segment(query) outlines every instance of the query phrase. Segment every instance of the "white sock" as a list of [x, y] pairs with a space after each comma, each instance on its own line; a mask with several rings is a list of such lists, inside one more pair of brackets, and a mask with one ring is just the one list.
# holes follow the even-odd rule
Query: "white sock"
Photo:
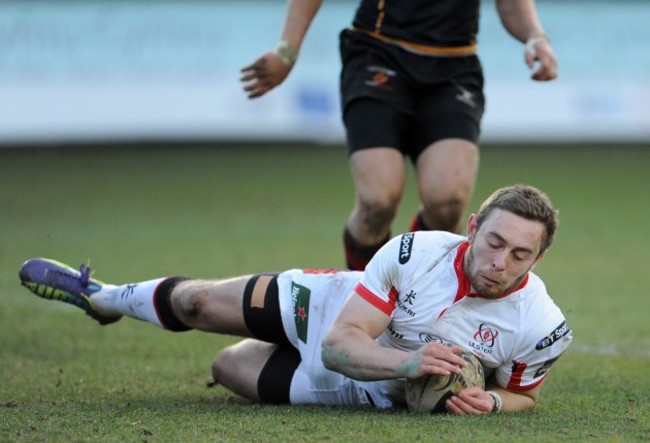
[[164, 328], [158, 316], [154, 303], [153, 296], [159, 284], [168, 278], [161, 278], [153, 280], [116, 286], [112, 285], [103, 285], [102, 289], [96, 293], [92, 294], [91, 299], [97, 311], [103, 315], [111, 316], [114, 315], [123, 315], [148, 322], [162, 328]]

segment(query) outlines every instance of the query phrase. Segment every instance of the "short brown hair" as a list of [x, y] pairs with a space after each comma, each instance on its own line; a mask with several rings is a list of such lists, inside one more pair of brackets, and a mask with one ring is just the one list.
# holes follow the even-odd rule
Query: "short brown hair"
[[534, 187], [520, 184], [505, 187], [497, 190], [483, 202], [476, 217], [477, 231], [484, 221], [494, 209], [499, 209], [507, 211], [529, 220], [541, 222], [545, 227], [545, 234], [542, 239], [540, 254], [544, 252], [551, 246], [554, 236], [559, 224], [559, 211], [554, 208], [548, 196], [540, 190]]

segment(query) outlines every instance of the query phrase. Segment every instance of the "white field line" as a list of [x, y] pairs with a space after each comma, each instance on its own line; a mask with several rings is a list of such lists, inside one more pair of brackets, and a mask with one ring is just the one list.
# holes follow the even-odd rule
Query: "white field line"
[[632, 357], [650, 357], [650, 342], [640, 346], [636, 345], [634, 348], [626, 347], [614, 344], [594, 345], [580, 344], [573, 343], [570, 347], [568, 351], [573, 353], [597, 355], [615, 357], [621, 357], [625, 356]]

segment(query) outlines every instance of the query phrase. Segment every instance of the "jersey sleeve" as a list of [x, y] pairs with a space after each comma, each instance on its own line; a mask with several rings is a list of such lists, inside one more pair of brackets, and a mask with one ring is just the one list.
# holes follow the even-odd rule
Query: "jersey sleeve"
[[388, 315], [392, 314], [395, 308], [397, 299], [404, 288], [410, 287], [425, 274], [433, 269], [448, 253], [462, 242], [465, 238], [455, 234], [439, 231], [420, 231], [406, 233], [393, 238], [382, 247], [369, 262], [361, 279], [356, 288], [357, 293]]
[[[543, 323], [548, 328], [534, 327], [530, 334], [526, 334], [527, 339], [518, 347], [519, 351], [512, 359], [510, 364], [503, 365], [497, 369], [495, 375], [497, 383], [502, 387], [512, 391], [526, 391], [534, 388], [541, 383], [553, 365], [567, 349], [572, 341], [573, 337], [572, 331], [557, 307], [554, 313], [550, 313], [544, 317], [548, 320]], [[554, 327], [548, 325], [556, 325]]]
[[402, 237], [414, 234], [404, 234], [404, 235], [393, 238], [382, 247], [373, 257], [368, 264], [360, 281], [355, 289], [359, 295], [386, 314], [390, 316], [394, 310], [400, 282], [403, 274], [399, 272], [398, 263], [395, 259], [398, 255], [400, 246], [402, 242]]

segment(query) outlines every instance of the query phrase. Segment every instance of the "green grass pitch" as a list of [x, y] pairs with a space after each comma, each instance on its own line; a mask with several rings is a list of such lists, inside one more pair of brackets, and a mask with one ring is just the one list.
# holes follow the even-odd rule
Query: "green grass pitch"
[[[550, 373], [539, 406], [524, 414], [477, 417], [429, 416], [399, 411], [378, 411], [349, 408], [261, 406], [252, 404], [220, 388], [206, 389], [211, 359], [222, 346], [233, 342], [234, 338], [193, 332], [173, 334], [130, 319], [101, 328], [75, 308], [39, 299], [18, 284], [17, 270], [25, 259], [35, 256], [50, 257], [75, 265], [90, 259], [98, 279], [120, 283], [177, 274], [199, 277], [220, 277], [296, 267], [343, 267], [341, 233], [354, 197], [344, 148], [340, 146], [239, 146], [135, 147], [131, 148], [0, 149], [0, 441], [137, 441], [160, 442], [203, 441], [574, 441], [647, 441], [650, 437], [650, 277], [648, 270], [650, 203], [650, 148], [641, 146], [487, 146], [482, 149], [481, 167], [472, 210], [496, 188], [521, 181], [545, 189], [560, 210], [561, 223], [556, 242], [537, 269], [555, 300], [562, 307], [575, 334], [574, 345]], [[417, 205], [412, 175], [393, 232], [405, 231]]]

